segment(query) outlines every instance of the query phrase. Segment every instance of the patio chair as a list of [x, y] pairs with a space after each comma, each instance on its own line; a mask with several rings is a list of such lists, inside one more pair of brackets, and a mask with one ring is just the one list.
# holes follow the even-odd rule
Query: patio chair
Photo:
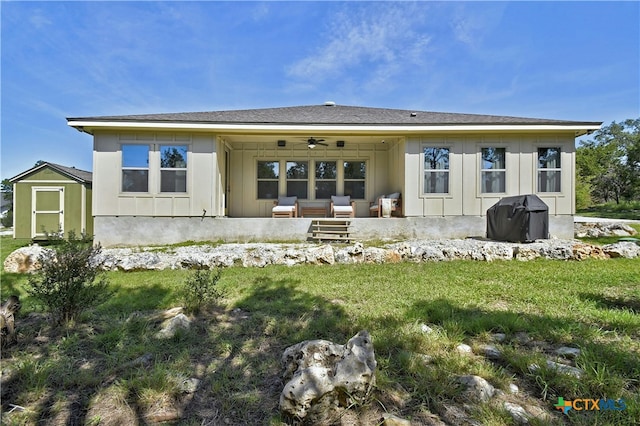
[[280, 196], [277, 201], [274, 201], [274, 206], [272, 209], [272, 218], [287, 218], [298, 217], [298, 202], [296, 196], [285, 197]]
[[387, 195], [381, 195], [377, 197], [376, 201], [370, 203], [369, 212], [370, 216], [385, 217], [390, 217], [395, 213], [397, 216], [401, 216], [402, 209], [401, 196], [402, 195], [398, 192]]
[[335, 218], [346, 218], [355, 217], [355, 201], [351, 201], [350, 196], [331, 196], [330, 211], [331, 215]]

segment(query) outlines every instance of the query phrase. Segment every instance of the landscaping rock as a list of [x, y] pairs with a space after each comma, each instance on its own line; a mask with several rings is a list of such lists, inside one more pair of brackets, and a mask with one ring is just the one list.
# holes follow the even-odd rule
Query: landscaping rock
[[480, 347], [480, 349], [486, 358], [493, 360], [498, 360], [502, 358], [502, 353], [496, 346], [492, 345], [484, 345]]
[[[275, 264], [291, 266], [302, 264], [329, 264], [382, 263], [403, 261], [418, 262], [447, 261], [463, 259], [481, 261], [514, 260], [527, 261], [541, 258], [563, 260], [581, 260], [589, 258], [604, 259], [610, 257], [640, 258], [640, 247], [632, 242], [619, 242], [602, 248], [573, 240], [539, 240], [527, 244], [489, 241], [469, 238], [445, 240], [414, 240], [388, 244], [382, 247], [366, 247], [361, 241], [349, 246], [338, 245], [301, 243], [297, 244], [253, 243], [242, 244], [200, 245], [184, 247], [150, 248], [135, 249], [129, 248], [117, 248], [103, 249], [98, 258], [105, 270], [137, 271], [141, 270], [186, 269], [228, 267], [241, 264], [245, 267], [264, 267]], [[35, 268], [38, 255], [44, 250], [37, 245], [18, 249], [7, 258], [4, 269], [8, 272], [29, 272]]]
[[383, 413], [383, 420], [382, 425], [385, 426], [411, 426], [411, 422], [409, 420], [403, 419], [395, 415], [389, 413], [385, 413], [384, 415]]
[[162, 329], [156, 334], [156, 338], [162, 339], [166, 339], [174, 337], [176, 333], [180, 330], [189, 330], [191, 324], [191, 320], [184, 314], [181, 313], [165, 321], [162, 325]]
[[512, 419], [518, 424], [528, 424], [532, 416], [529, 415], [524, 408], [519, 405], [512, 403], [508, 402], [504, 402], [503, 406], [507, 412], [511, 415]]
[[495, 392], [495, 388], [482, 377], [471, 375], [465, 375], [458, 378], [458, 382], [462, 384], [465, 388], [464, 392], [470, 399], [482, 402], [486, 402], [494, 396]]
[[555, 350], [556, 354], [561, 356], [565, 358], [573, 359], [577, 358], [580, 354], [581, 353], [580, 349], [576, 348], [568, 347], [561, 347]]
[[288, 348], [283, 352], [282, 361], [284, 369], [283, 377], [286, 383], [280, 397], [280, 409], [287, 415], [312, 423], [322, 423], [334, 408], [345, 407], [354, 402], [362, 403], [366, 400], [375, 381], [376, 362], [371, 337], [368, 332], [363, 330], [350, 339], [345, 346], [322, 340], [305, 341]]
[[33, 245], [19, 248], [12, 252], [4, 261], [4, 272], [11, 273], [32, 273], [38, 270], [40, 267], [39, 259], [42, 254], [51, 249], [44, 248], [34, 243]]
[[634, 242], [624, 241], [626, 242], [620, 242], [603, 246], [603, 251], [609, 256], [613, 258], [623, 257], [626, 258], [636, 258], [640, 257], [640, 246]]
[[576, 238], [583, 238], [588, 237], [592, 238], [616, 236], [619, 237], [625, 237], [637, 235], [637, 231], [633, 228], [625, 223], [611, 222], [589, 222], [587, 223], [576, 223], [574, 229]]
[[[584, 371], [578, 368], [549, 360], [547, 360], [546, 363], [547, 368], [554, 370], [560, 373], [569, 375], [573, 376], [577, 378], [581, 378], [584, 372]], [[534, 372], [538, 371], [540, 367], [536, 364], [529, 365], [529, 371]]]

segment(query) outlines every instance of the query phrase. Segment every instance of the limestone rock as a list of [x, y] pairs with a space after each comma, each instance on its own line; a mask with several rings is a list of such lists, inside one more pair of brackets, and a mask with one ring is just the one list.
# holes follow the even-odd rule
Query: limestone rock
[[181, 313], [165, 321], [162, 325], [162, 329], [156, 334], [156, 338], [162, 339], [166, 339], [171, 338], [180, 330], [188, 330], [191, 325], [191, 321], [185, 314]]
[[45, 251], [51, 251], [36, 244], [33, 245], [19, 248], [12, 252], [4, 261], [4, 271], [8, 273], [31, 273], [37, 271], [40, 267], [39, 258]]
[[322, 422], [333, 408], [340, 406], [345, 407], [354, 402], [364, 403], [375, 381], [376, 362], [371, 337], [367, 331], [363, 330], [350, 339], [345, 346], [322, 340], [315, 340], [302, 342], [288, 348], [283, 352], [282, 361], [284, 369], [283, 377], [286, 383], [280, 397], [280, 409], [287, 415], [310, 422]]
[[503, 406], [517, 424], [528, 424], [532, 416], [529, 415], [524, 408], [519, 405], [512, 403], [508, 402], [504, 402]]
[[410, 421], [389, 413], [385, 413], [384, 415], [383, 413], [383, 420], [382, 425], [385, 426], [411, 426], [411, 422]]
[[613, 258], [623, 257], [626, 258], [636, 258], [640, 257], [640, 246], [634, 242], [626, 241], [607, 245], [603, 246], [603, 251], [608, 255]]
[[471, 375], [466, 375], [458, 378], [458, 382], [462, 384], [465, 388], [465, 392], [471, 399], [482, 402], [486, 402], [494, 396], [495, 392], [495, 388], [482, 377]]

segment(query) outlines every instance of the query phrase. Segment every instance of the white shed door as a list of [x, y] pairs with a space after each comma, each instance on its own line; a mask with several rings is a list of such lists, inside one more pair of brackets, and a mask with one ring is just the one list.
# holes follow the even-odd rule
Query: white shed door
[[31, 226], [31, 232], [32, 238], [41, 236], [45, 236], [45, 233], [56, 233], [59, 231], [64, 231], [63, 227], [64, 221], [64, 187], [32, 187], [32, 204], [33, 208]]

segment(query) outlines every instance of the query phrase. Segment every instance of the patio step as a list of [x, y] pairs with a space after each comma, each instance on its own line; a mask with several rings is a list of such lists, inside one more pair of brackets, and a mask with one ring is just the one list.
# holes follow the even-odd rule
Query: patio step
[[349, 228], [350, 224], [350, 220], [322, 219], [314, 219], [311, 224], [312, 226], [312, 239], [318, 241], [326, 240], [329, 241], [339, 241], [350, 242]]

